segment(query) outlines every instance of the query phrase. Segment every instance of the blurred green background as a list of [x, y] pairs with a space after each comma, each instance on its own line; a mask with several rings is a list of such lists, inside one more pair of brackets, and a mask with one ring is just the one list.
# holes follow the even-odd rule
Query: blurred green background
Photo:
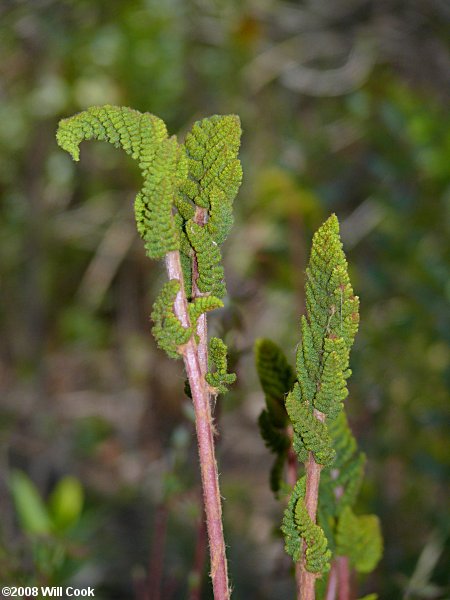
[[[81, 162], [76, 165], [55, 144], [57, 120], [94, 104], [119, 104], [154, 113], [166, 120], [170, 132], [183, 136], [195, 120], [214, 113], [238, 113], [242, 119], [244, 183], [236, 203], [236, 223], [224, 253], [229, 296], [226, 308], [211, 318], [212, 329], [222, 333], [231, 347], [239, 384], [218, 404], [220, 468], [230, 566], [235, 599], [284, 600], [295, 596], [290, 568], [277, 532], [283, 507], [272, 498], [267, 482], [271, 458], [258, 434], [256, 420], [263, 403], [253, 366], [252, 347], [255, 337], [268, 336], [283, 346], [293, 361], [299, 334], [299, 315], [303, 309], [303, 273], [313, 232], [332, 211], [339, 216], [354, 287], [361, 299], [361, 327], [353, 353], [348, 411], [355, 434], [369, 459], [359, 509], [380, 515], [386, 549], [380, 567], [360, 586], [360, 593], [377, 590], [382, 598], [448, 598], [448, 430], [449, 335], [448, 231], [450, 199], [450, 5], [444, 0], [306, 0], [295, 2], [272, 0], [95, 0], [3, 0], [0, 9], [0, 277], [0, 392], [0, 582], [96, 586], [96, 599], [187, 599], [189, 585], [194, 587], [203, 547], [196, 448], [189, 402], [183, 395], [183, 370], [154, 347], [148, 315], [164, 276], [161, 266], [146, 259], [133, 222], [132, 200], [140, 185], [138, 170], [123, 154], [100, 142], [82, 145]], [[201, 598], [211, 598], [205, 564]]]

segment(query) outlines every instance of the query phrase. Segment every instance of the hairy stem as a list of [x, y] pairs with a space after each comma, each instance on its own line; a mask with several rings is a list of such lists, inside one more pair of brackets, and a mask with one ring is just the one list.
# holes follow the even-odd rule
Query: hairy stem
[[[183, 358], [190, 386], [196, 419], [196, 428], [199, 452], [201, 475], [210, 550], [211, 570], [211, 576], [215, 600], [228, 600], [230, 596], [228, 580], [224, 538], [223, 534], [221, 501], [219, 489], [217, 464], [215, 458], [213, 434], [213, 426], [211, 414], [209, 393], [202, 369], [197, 344], [192, 336], [183, 350]], [[180, 291], [175, 298], [174, 307], [175, 314], [185, 328], [189, 326], [188, 306], [184, 287], [179, 251], [171, 251], [166, 256], [166, 266], [169, 279], [179, 279], [181, 286]]]
[[[306, 474], [306, 482], [305, 505], [310, 518], [315, 524], [316, 520], [318, 502], [320, 475], [322, 466], [315, 461], [313, 453], [309, 452], [308, 458], [305, 464]], [[306, 545], [303, 541], [303, 556], [301, 562], [301, 586], [300, 600], [315, 600], [315, 587], [316, 575], [306, 569], [306, 557], [305, 559]], [[325, 415], [314, 408], [314, 416], [319, 420], [323, 422], [325, 419]]]

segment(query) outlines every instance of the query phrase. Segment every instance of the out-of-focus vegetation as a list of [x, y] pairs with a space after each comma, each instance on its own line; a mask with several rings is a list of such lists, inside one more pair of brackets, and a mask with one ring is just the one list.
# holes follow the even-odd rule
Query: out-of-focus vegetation
[[[132, 201], [139, 185], [137, 169], [122, 154], [103, 144], [82, 146], [80, 169], [58, 148], [54, 137], [58, 120], [94, 104], [121, 104], [157, 114], [167, 122], [170, 131], [184, 133], [200, 115], [238, 112], [244, 127], [244, 185], [237, 200], [235, 229], [226, 246], [226, 272], [231, 300], [213, 324], [233, 349], [239, 380], [232, 393], [219, 403], [221, 479], [234, 597], [276, 599], [293, 597], [293, 583], [277, 531], [282, 515], [266, 484], [271, 458], [258, 435], [256, 419], [263, 405], [250, 350], [256, 336], [269, 336], [294, 353], [302, 304], [303, 272], [312, 233], [331, 211], [338, 213], [355, 289], [361, 299], [361, 326], [352, 356], [353, 372], [348, 409], [355, 435], [369, 458], [360, 509], [380, 515], [385, 542], [384, 560], [366, 584], [383, 598], [445, 598], [448, 567], [445, 544], [449, 529], [446, 490], [449, 456], [446, 435], [449, 373], [448, 234], [450, 195], [450, 96], [449, 6], [441, 0], [235, 1], [130, 0], [126, 2], [71, 0], [4, 1], [0, 8], [0, 100], [1, 406], [1, 581], [61, 581], [96, 586], [96, 598], [141, 598], [146, 576], [162, 582], [162, 598], [184, 598], [197, 579], [195, 552], [202, 556], [202, 535], [194, 548], [200, 516], [196, 458], [190, 403], [183, 395], [183, 374], [153, 345], [147, 316], [164, 274], [145, 257], [133, 223]], [[57, 482], [69, 474], [82, 484], [86, 501], [72, 529], [41, 528], [51, 512]], [[36, 542], [48, 553], [63, 552], [65, 559], [49, 573], [36, 562]], [[31, 487], [37, 513], [40, 531], [32, 530], [21, 498], [25, 486]], [[76, 501], [75, 488], [66, 490], [68, 505]], [[205, 566], [203, 597], [209, 597]]]

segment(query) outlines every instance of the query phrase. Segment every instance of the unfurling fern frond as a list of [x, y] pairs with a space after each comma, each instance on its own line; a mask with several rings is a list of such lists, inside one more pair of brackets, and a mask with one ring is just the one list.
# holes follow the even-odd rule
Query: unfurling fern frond
[[192, 334], [192, 327], [186, 328], [182, 325], [174, 313], [174, 303], [176, 296], [180, 290], [180, 282], [174, 279], [165, 283], [160, 293], [153, 306], [151, 318], [154, 323], [152, 332], [159, 347], [165, 351], [171, 358], [178, 358], [181, 353], [181, 346], [187, 343]]
[[323, 422], [316, 418], [307, 404], [302, 401], [299, 384], [297, 382], [292, 391], [288, 395], [286, 399], [286, 409], [296, 432], [304, 448], [308, 451], [313, 452], [317, 462], [323, 465], [327, 465], [331, 464], [334, 458], [335, 454], [327, 427]]
[[343, 509], [338, 521], [336, 538], [337, 546], [337, 554], [348, 557], [352, 566], [360, 573], [369, 573], [375, 568], [381, 557], [382, 553], [383, 545], [379, 521], [375, 515], [369, 515], [357, 516], [352, 512], [351, 508], [348, 506]]
[[235, 382], [236, 378], [236, 373], [228, 373], [227, 347], [223, 341], [219, 338], [214, 337], [210, 339], [209, 346], [209, 363], [210, 370], [205, 377], [208, 384], [215, 390], [217, 394], [228, 392], [228, 386]]
[[[325, 469], [322, 473], [320, 484], [319, 507], [321, 525], [331, 518], [337, 517], [346, 506], [352, 506], [356, 500], [362, 481], [364, 473], [365, 457], [364, 453], [358, 451], [356, 441], [349, 427], [345, 413], [341, 412], [337, 418], [330, 422], [328, 430], [331, 437], [336, 456], [331, 469]], [[329, 541], [334, 544], [333, 539]]]
[[70, 153], [75, 161], [79, 161], [79, 144], [85, 140], [99, 140], [106, 141], [117, 147], [121, 147], [137, 161], [144, 176], [151, 166], [159, 143], [168, 137], [166, 126], [162, 120], [152, 114], [144, 113], [125, 107], [106, 105], [90, 107], [86, 110], [71, 117], [60, 121], [57, 133], [57, 141], [61, 148]]
[[[62, 148], [70, 153], [75, 160], [79, 160], [79, 145], [84, 140], [103, 140], [123, 149], [137, 161], [143, 177], [143, 185], [135, 200], [135, 213], [138, 232], [143, 240], [149, 258], [162, 258], [170, 252], [179, 250], [184, 280], [183, 286], [188, 302], [192, 296], [193, 261], [196, 260], [198, 271], [197, 285], [201, 293], [217, 296], [225, 295], [224, 274], [218, 245], [223, 242], [232, 224], [232, 203], [242, 179], [242, 170], [237, 156], [240, 143], [241, 128], [238, 116], [212, 116], [196, 123], [187, 137], [185, 145], [179, 144], [174, 136], [169, 139], [165, 123], [155, 116], [124, 107], [107, 105], [100, 107], [93, 107], [60, 122], [56, 139]], [[180, 338], [173, 339], [168, 345], [166, 333], [177, 327], [169, 311], [164, 318], [164, 346], [173, 357]], [[222, 305], [217, 298], [194, 303], [189, 310], [195, 322], [202, 310], [212, 310]], [[195, 221], [198, 206], [207, 209], [206, 218], [200, 223]], [[155, 326], [154, 331], [161, 336], [160, 326]]]
[[[278, 455], [271, 473], [272, 489], [279, 489], [284, 461], [289, 452], [285, 440], [290, 441], [299, 461], [305, 463], [306, 475], [299, 479], [293, 489], [285, 512], [281, 529], [284, 535], [286, 552], [297, 562], [301, 561], [302, 585], [311, 593], [318, 580], [318, 597], [325, 597], [326, 580], [319, 577], [330, 568], [331, 553], [349, 555], [351, 563], [357, 570], [367, 572], [373, 569], [381, 553], [381, 537], [376, 518], [369, 516], [355, 517], [350, 508], [354, 503], [362, 481], [365, 457], [358, 449], [343, 410], [343, 403], [348, 394], [347, 380], [351, 373], [349, 366], [349, 355], [358, 327], [358, 298], [354, 296], [347, 272], [347, 265], [339, 235], [339, 223], [333, 214], [314, 235], [311, 254], [306, 274], [306, 314], [301, 317], [301, 339], [296, 356], [296, 381], [292, 387], [294, 377], [284, 356], [277, 346], [264, 340], [257, 343], [255, 349], [258, 374], [266, 396], [266, 408], [259, 417], [261, 435], [270, 449]], [[281, 410], [279, 402], [283, 399], [286, 411]], [[289, 421], [293, 429], [286, 435]]]
[[143, 186], [135, 200], [135, 212], [138, 231], [145, 243], [146, 251], [150, 258], [163, 258], [168, 252], [179, 249], [179, 235], [172, 213], [172, 208], [178, 189], [187, 176], [187, 157], [174, 138], [168, 139], [166, 126], [162, 120], [147, 113], [143, 113], [127, 108], [107, 105], [102, 107], [93, 107], [60, 122], [57, 134], [57, 141], [61, 147], [71, 153], [75, 160], [79, 160], [79, 144], [84, 140], [96, 139], [106, 141], [117, 147], [121, 147], [138, 162], [143, 178]]

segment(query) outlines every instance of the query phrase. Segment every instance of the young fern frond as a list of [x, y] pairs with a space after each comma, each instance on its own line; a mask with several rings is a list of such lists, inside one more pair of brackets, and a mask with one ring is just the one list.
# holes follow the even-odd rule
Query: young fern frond
[[288, 419], [284, 403], [286, 395], [290, 391], [295, 380], [295, 374], [292, 368], [289, 364], [282, 350], [273, 341], [266, 339], [260, 339], [255, 342], [255, 358], [256, 368], [265, 397], [266, 407], [270, 414], [273, 424], [279, 427], [284, 427], [288, 424]]
[[241, 132], [239, 117], [214, 115], [195, 124], [184, 145], [179, 144], [175, 136], [169, 138], [164, 122], [155, 116], [128, 108], [107, 105], [102, 107], [93, 107], [60, 122], [56, 140], [75, 160], [79, 160], [79, 145], [84, 140], [103, 140], [123, 149], [137, 161], [144, 181], [135, 201], [135, 213], [138, 232], [143, 240], [147, 255], [151, 258], [165, 258], [169, 281], [164, 285], [152, 311], [153, 333], [157, 343], [172, 358], [183, 356], [196, 415], [200, 459], [211, 556], [213, 588], [216, 598], [229, 599], [229, 589], [221, 517], [221, 506], [210, 409], [210, 392], [224, 393], [237, 376], [227, 372], [226, 345], [215, 337], [210, 342], [210, 361], [212, 372], [205, 374], [206, 353], [206, 312], [224, 306], [218, 296], [225, 295], [224, 275], [219, 247], [226, 237], [232, 224], [232, 203], [242, 180], [242, 170], [237, 157]]
[[[241, 130], [238, 117], [231, 115], [229, 116], [214, 116], [195, 123], [191, 131], [186, 137], [185, 145], [187, 154], [189, 158], [189, 182], [184, 190], [187, 196], [199, 207], [209, 209], [211, 205], [211, 196], [222, 191], [227, 201], [232, 202], [237, 193], [242, 180], [242, 169], [237, 156], [239, 151]], [[229, 229], [229, 219], [222, 225]]]
[[263, 410], [260, 414], [258, 421], [258, 423], [261, 435], [268, 449], [270, 449], [273, 453], [278, 455], [283, 454], [283, 457], [290, 445], [290, 440], [284, 430], [274, 426], [273, 421], [270, 414], [267, 410]]
[[236, 378], [236, 373], [228, 373], [227, 347], [223, 341], [220, 338], [212, 337], [209, 343], [209, 353], [210, 369], [206, 376], [206, 380], [210, 386], [214, 389], [216, 394], [228, 392], [228, 386], [235, 382]]
[[[242, 169], [237, 156], [239, 151], [241, 130], [238, 117], [232, 116], [214, 116], [195, 123], [185, 142], [185, 147], [188, 158], [188, 178], [180, 185], [180, 195], [178, 201], [178, 208], [183, 217], [182, 233], [187, 239], [195, 254], [198, 268], [197, 286], [201, 293], [210, 293], [220, 297], [224, 296], [226, 292], [223, 269], [221, 263], [220, 245], [224, 242], [233, 224], [232, 205], [242, 180]], [[202, 212], [201, 223], [196, 220], [198, 211]]]
[[200, 291], [204, 293], [210, 293], [222, 298], [226, 293], [226, 288], [223, 281], [224, 277], [224, 272], [221, 263], [221, 254], [219, 248], [208, 233], [207, 228], [196, 223], [191, 220], [186, 224], [186, 233], [190, 243], [194, 250], [196, 255], [198, 267], [198, 274], [197, 285]]
[[174, 313], [174, 303], [176, 296], [180, 290], [180, 282], [174, 279], [165, 283], [158, 297], [153, 306], [151, 318], [154, 323], [152, 330], [153, 335], [159, 347], [165, 351], [172, 358], [179, 358], [182, 353], [182, 347], [190, 338], [192, 334], [192, 327], [184, 328]]
[[283, 523], [281, 528], [285, 537], [285, 551], [293, 557], [294, 562], [300, 561], [302, 550], [301, 543], [303, 539], [306, 544], [306, 566], [309, 571], [315, 573], [323, 573], [329, 570], [330, 567], [329, 562], [331, 557], [331, 553], [327, 548], [327, 540], [322, 529], [312, 521], [306, 509], [304, 501], [306, 490], [306, 478], [302, 477], [298, 481], [293, 491], [284, 515]]
[[197, 321], [201, 314], [215, 310], [223, 307], [223, 302], [218, 298], [214, 296], [201, 296], [195, 298], [188, 306], [189, 311], [189, 315], [192, 326], [195, 328]]
[[151, 258], [162, 258], [169, 252], [180, 249], [180, 231], [173, 216], [173, 205], [180, 184], [187, 176], [187, 159], [174, 136], [161, 142], [154, 159], [152, 168], [145, 177], [142, 190], [138, 195], [135, 202], [135, 213], [138, 231], [143, 240], [147, 254]]
[[97, 140], [106, 141], [117, 147], [121, 147], [138, 162], [144, 176], [151, 167], [158, 148], [158, 144], [168, 137], [166, 125], [161, 119], [149, 113], [141, 113], [131, 108], [107, 105], [90, 107], [86, 110], [60, 122], [57, 133], [57, 141], [61, 148], [70, 153], [75, 161], [79, 161], [79, 144], [85, 140]]
[[[268, 447], [277, 454], [276, 477], [280, 470], [279, 463], [287, 454], [282, 435], [289, 421], [293, 429], [292, 446], [300, 462], [305, 462], [306, 475], [299, 479], [293, 490], [283, 518], [282, 531], [284, 535], [286, 552], [301, 565], [298, 583], [303, 600], [313, 600], [316, 580], [329, 570], [332, 554], [349, 556], [352, 567], [367, 572], [373, 569], [381, 554], [381, 536], [377, 519], [369, 516], [356, 517], [351, 511], [361, 484], [365, 461], [365, 455], [359, 452], [343, 411], [343, 403], [348, 394], [346, 382], [351, 373], [349, 366], [349, 354], [358, 328], [359, 318], [358, 312], [359, 300], [353, 293], [347, 270], [347, 264], [339, 236], [339, 223], [333, 214], [314, 235], [310, 259], [306, 273], [306, 314], [301, 317], [301, 339], [296, 356], [296, 383], [286, 376], [282, 385], [276, 376], [280, 371], [288, 374], [290, 368], [280, 350], [267, 351], [271, 346], [265, 341], [266, 352], [262, 355], [258, 344], [255, 349], [258, 373], [265, 394], [267, 408], [260, 417], [259, 423], [262, 436]], [[284, 414], [270, 396], [273, 388], [276, 401], [285, 397], [285, 406], [289, 420], [283, 421]], [[362, 557], [359, 563], [357, 553]]]

